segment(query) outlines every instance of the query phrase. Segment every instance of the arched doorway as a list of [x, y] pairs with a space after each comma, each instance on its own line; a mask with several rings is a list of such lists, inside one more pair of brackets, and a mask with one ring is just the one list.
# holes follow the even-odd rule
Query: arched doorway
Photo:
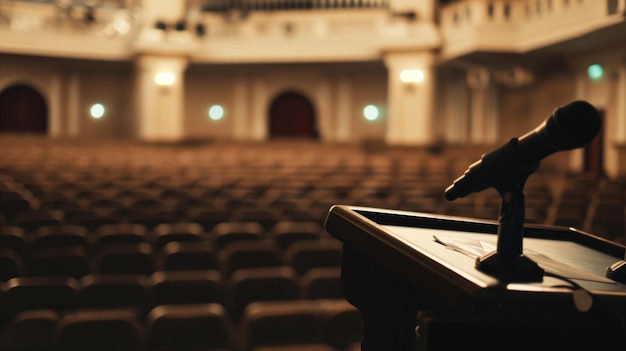
[[269, 126], [269, 135], [273, 138], [295, 137], [300, 138], [313, 138], [317, 139], [319, 136], [316, 124], [316, 119], [314, 107], [306, 97], [299, 93], [292, 91], [288, 91], [275, 98], [270, 107]]
[[38, 91], [27, 85], [23, 84], [17, 84], [11, 86], [0, 92], [0, 132], [21, 132], [46, 133], [48, 128], [48, 114], [46, 102], [43, 97]]

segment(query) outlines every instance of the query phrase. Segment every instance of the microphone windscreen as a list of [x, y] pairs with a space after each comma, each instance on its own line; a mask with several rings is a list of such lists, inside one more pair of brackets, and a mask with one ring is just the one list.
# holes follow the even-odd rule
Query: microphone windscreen
[[600, 129], [601, 125], [601, 118], [599, 113], [595, 107], [587, 102], [578, 100], [556, 109], [551, 119], [554, 124], [552, 126], [549, 120], [547, 124], [548, 131], [559, 149], [564, 150], [579, 148], [585, 146], [596, 136]]

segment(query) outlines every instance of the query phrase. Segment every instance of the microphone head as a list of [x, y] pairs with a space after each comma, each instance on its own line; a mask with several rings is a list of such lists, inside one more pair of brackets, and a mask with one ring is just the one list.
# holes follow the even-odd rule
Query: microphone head
[[583, 147], [589, 143], [598, 133], [601, 127], [601, 118], [597, 109], [589, 103], [581, 100], [579, 100], [557, 108], [552, 115], [546, 122], [546, 132], [554, 143], [554, 147], [559, 150], [568, 150]]

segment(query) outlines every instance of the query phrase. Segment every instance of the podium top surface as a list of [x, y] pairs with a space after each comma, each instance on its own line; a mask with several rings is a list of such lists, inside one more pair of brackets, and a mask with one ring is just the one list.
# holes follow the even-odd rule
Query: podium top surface
[[606, 268], [624, 257], [625, 247], [596, 236], [571, 228], [534, 225], [524, 226], [523, 253], [548, 273], [567, 279], [544, 275], [543, 281], [530, 283], [504, 282], [475, 269], [476, 258], [496, 250], [498, 222], [493, 221], [374, 208], [336, 205], [329, 210], [325, 225], [328, 232], [373, 261], [417, 286], [435, 299], [459, 310], [475, 309], [484, 307], [498, 309], [495, 305], [512, 301], [511, 308], [528, 309], [528, 304], [519, 302], [532, 296], [533, 302], [532, 309], [542, 309], [540, 301], [554, 306], [564, 302], [565, 308], [571, 307], [574, 288], [569, 279], [594, 295], [602, 296], [624, 306], [626, 312], [626, 286], [605, 277]]

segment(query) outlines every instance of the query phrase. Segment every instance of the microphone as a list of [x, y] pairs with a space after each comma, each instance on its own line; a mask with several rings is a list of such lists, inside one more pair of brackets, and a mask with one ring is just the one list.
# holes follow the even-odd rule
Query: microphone
[[519, 178], [521, 174], [529, 175], [537, 169], [542, 159], [558, 151], [575, 149], [586, 146], [597, 134], [601, 126], [601, 117], [596, 108], [586, 101], [578, 100], [565, 105], [558, 107], [546, 120], [535, 129], [518, 138], [514, 138], [499, 148], [482, 156], [480, 160], [474, 163], [444, 191], [447, 200], [451, 201], [485, 189], [491, 187], [497, 187], [504, 182]]

